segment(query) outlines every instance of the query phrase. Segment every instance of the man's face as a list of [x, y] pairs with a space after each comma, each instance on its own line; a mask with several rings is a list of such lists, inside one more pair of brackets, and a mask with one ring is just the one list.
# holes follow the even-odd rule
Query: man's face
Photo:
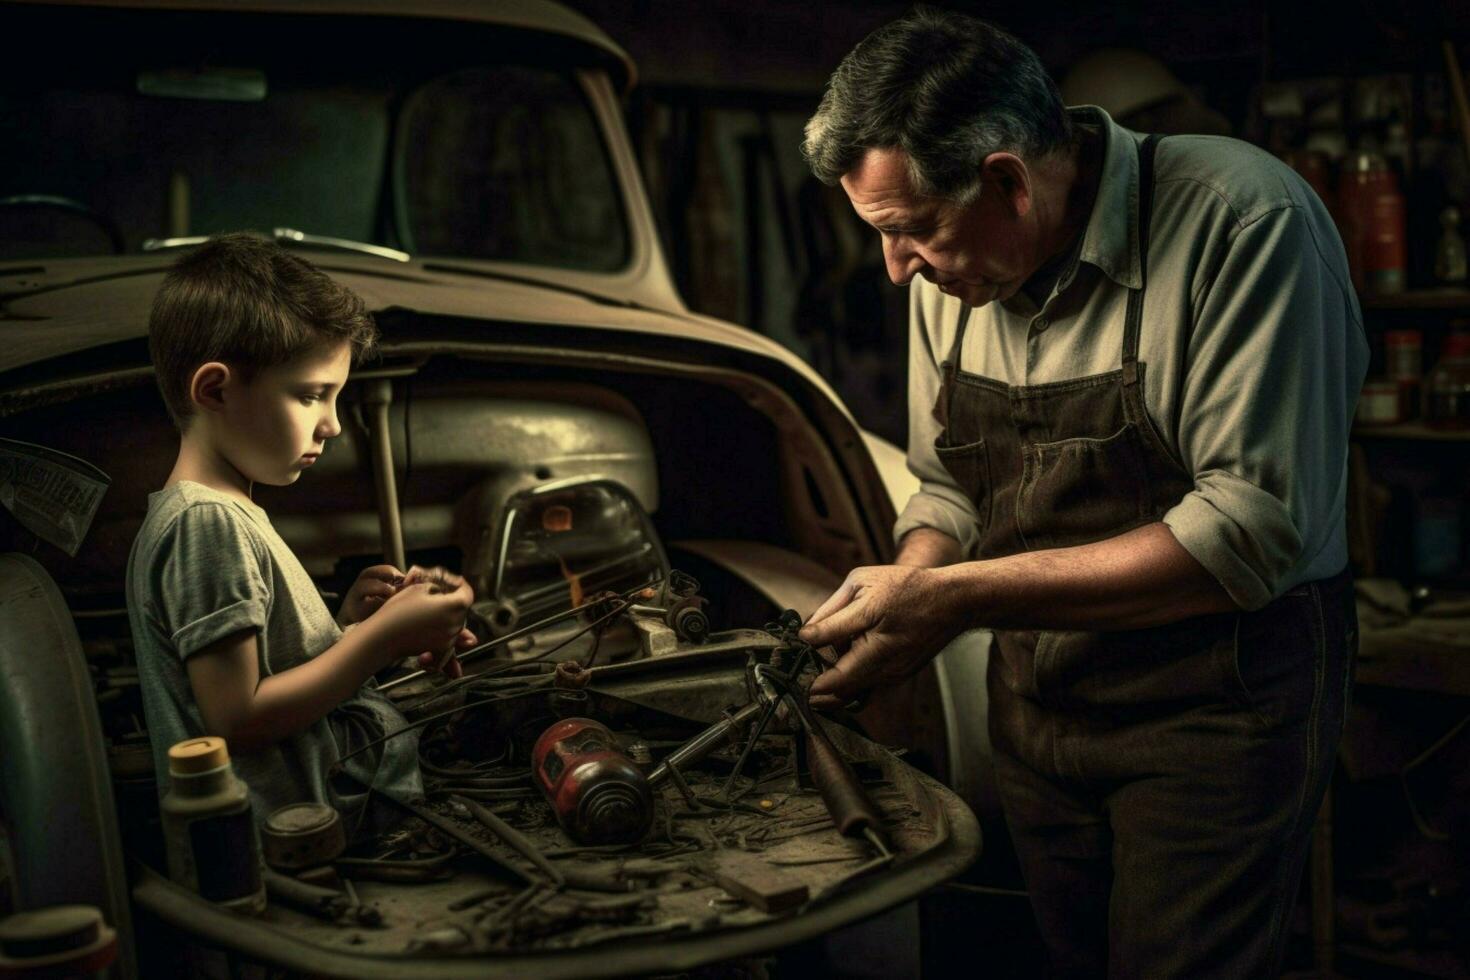
[[286, 363], [260, 371], [251, 382], [235, 379], [236, 396], [225, 398], [221, 452], [239, 472], [253, 482], [282, 486], [294, 483], [322, 452], [325, 442], [342, 431], [336, 414], [336, 398], [347, 378], [351, 359], [351, 347], [345, 342], [318, 347]]
[[895, 285], [907, 285], [916, 273], [974, 308], [1013, 295], [1034, 269], [1034, 232], [1015, 211], [1006, 195], [988, 179], [975, 199], [965, 206], [914, 192], [905, 152], [892, 148], [871, 148], [840, 181], [859, 217], [880, 231], [887, 270]]

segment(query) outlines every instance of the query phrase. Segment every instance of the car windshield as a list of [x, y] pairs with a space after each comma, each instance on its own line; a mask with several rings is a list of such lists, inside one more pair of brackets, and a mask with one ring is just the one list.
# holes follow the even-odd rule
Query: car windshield
[[145, 242], [233, 230], [291, 228], [313, 235], [388, 246], [415, 254], [611, 271], [626, 265], [629, 243], [616, 183], [597, 124], [565, 42], [488, 25], [348, 16], [0, 9], [12, 47], [0, 75], [0, 259], [139, 252]]

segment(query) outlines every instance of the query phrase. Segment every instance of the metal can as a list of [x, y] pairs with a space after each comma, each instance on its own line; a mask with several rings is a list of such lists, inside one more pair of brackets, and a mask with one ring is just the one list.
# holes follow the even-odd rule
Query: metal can
[[603, 724], [591, 719], [573, 716], [554, 723], [541, 734], [532, 751], [532, 776], [551, 806], [561, 827], [576, 841], [586, 844], [633, 843], [641, 839], [651, 827], [654, 814], [653, 796], [646, 775], [621, 751], [615, 737]]
[[1398, 383], [1384, 380], [1367, 381], [1363, 386], [1356, 410], [1356, 421], [1361, 424], [1370, 425], [1394, 424], [1402, 421], [1401, 394]]

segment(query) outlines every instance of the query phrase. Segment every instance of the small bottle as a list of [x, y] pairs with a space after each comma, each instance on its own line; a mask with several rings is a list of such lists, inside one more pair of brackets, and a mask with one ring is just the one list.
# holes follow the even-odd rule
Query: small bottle
[[1429, 376], [1426, 386], [1429, 424], [1442, 428], [1470, 428], [1470, 333], [1451, 333], [1445, 341], [1439, 361]]
[[1434, 270], [1436, 279], [1441, 283], [1450, 284], [1463, 283], [1467, 277], [1467, 250], [1465, 241], [1458, 228], [1460, 217], [1458, 209], [1452, 205], [1442, 211], [1439, 218], [1442, 230], [1436, 249]]
[[261, 849], [246, 785], [233, 773], [224, 739], [213, 736], [184, 740], [169, 749], [169, 788], [160, 805], [170, 876], [175, 882], [222, 906], [253, 915], [265, 910], [266, 895], [261, 868]]
[[1386, 358], [1385, 365], [1387, 378], [1399, 386], [1400, 417], [1407, 420], [1419, 416], [1420, 388], [1422, 378], [1422, 334], [1418, 329], [1388, 330], [1384, 336]]

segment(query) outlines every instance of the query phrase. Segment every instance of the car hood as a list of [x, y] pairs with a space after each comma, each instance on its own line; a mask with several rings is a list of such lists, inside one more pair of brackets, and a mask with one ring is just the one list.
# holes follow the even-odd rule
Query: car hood
[[[837, 402], [826, 382], [786, 348], [745, 328], [680, 309], [658, 309], [577, 285], [560, 286], [547, 282], [544, 268], [524, 277], [501, 266], [464, 260], [418, 260], [386, 267], [382, 259], [332, 255], [311, 255], [314, 264], [362, 297], [371, 311], [406, 310], [422, 314], [534, 325], [561, 326], [672, 338], [710, 345], [777, 360]], [[150, 304], [175, 256], [150, 256], [47, 260], [21, 266], [0, 267], [0, 375], [113, 343], [146, 337]]]

